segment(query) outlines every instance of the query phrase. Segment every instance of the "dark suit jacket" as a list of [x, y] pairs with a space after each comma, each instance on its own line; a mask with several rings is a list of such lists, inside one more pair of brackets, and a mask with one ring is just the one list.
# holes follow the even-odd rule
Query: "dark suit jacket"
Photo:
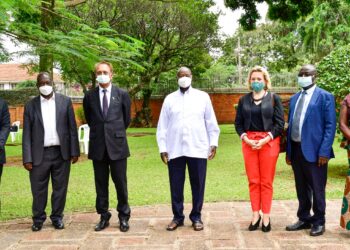
[[[280, 135], [284, 127], [284, 115], [282, 103], [280, 97], [274, 93], [274, 102], [272, 99], [271, 92], [269, 92], [263, 99], [261, 103], [261, 108], [262, 116], [264, 131], [271, 132], [274, 138]], [[253, 104], [252, 93], [248, 93], [240, 98], [237, 110], [235, 122], [235, 127], [237, 132], [240, 136], [249, 130], [251, 122], [251, 108]]]
[[111, 92], [111, 97], [106, 120], [104, 119], [101, 106], [99, 94], [99, 86], [85, 94], [83, 102], [85, 117], [90, 128], [90, 132], [89, 153], [88, 158], [94, 160], [104, 160], [105, 151], [106, 149], [111, 160], [116, 160], [123, 159], [130, 156], [126, 135], [126, 129], [130, 123], [130, 108], [131, 102], [128, 93], [125, 91], [112, 85]]
[[[301, 148], [305, 159], [309, 162], [317, 162], [320, 156], [328, 158], [334, 158], [334, 155], [332, 147], [336, 130], [336, 114], [334, 96], [328, 92], [320, 88], [316, 87], [309, 103], [302, 126], [301, 143]], [[300, 92], [291, 97], [288, 122], [289, 122], [289, 127], [287, 137], [287, 155], [290, 160], [291, 158], [291, 130], [293, 123], [294, 112], [296, 104], [301, 92]]]
[[10, 116], [7, 104], [6, 103], [3, 99], [0, 98], [0, 165], [4, 164], [6, 162], [5, 151], [5, 146], [10, 130]]
[[[43, 120], [41, 110], [41, 105], [40, 96], [37, 96], [28, 102], [25, 107], [24, 114], [24, 120], [22, 144], [23, 152], [23, 163], [33, 163], [33, 165], [38, 165], [42, 162], [44, 149], [44, 131]], [[63, 160], [70, 160], [72, 156], [80, 156], [77, 128], [72, 103], [70, 98], [55, 92], [56, 116], [56, 127], [60, 142], [60, 148]]]

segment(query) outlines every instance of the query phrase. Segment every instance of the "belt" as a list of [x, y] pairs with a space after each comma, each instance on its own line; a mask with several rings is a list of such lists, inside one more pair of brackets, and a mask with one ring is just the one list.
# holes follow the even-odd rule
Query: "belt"
[[54, 146], [49, 146], [43, 148], [46, 150], [51, 149], [60, 148], [60, 145], [52, 145]]

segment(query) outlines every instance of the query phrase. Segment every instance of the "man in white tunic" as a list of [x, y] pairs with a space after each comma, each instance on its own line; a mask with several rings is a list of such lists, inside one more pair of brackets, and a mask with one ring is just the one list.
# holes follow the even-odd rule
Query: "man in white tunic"
[[220, 131], [209, 95], [204, 92], [191, 87], [192, 77], [191, 70], [186, 67], [181, 67], [177, 74], [179, 89], [166, 97], [163, 104], [159, 119], [157, 130], [157, 140], [161, 158], [164, 163], [168, 165], [173, 215], [173, 219], [166, 229], [172, 231], [184, 224], [183, 204], [184, 200], [184, 186], [186, 166], [187, 164], [192, 192], [192, 210], [189, 216], [194, 230], [198, 231], [203, 230], [203, 223], [201, 219], [201, 212], [203, 204], [207, 163], [207, 159], [212, 160], [215, 155]]

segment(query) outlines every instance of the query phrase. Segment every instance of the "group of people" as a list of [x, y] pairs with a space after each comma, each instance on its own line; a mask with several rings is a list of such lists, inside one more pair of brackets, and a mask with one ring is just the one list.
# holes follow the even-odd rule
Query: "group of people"
[[[182, 67], [177, 72], [178, 90], [168, 95], [164, 100], [158, 123], [156, 136], [161, 159], [168, 167], [173, 217], [166, 229], [171, 232], [184, 225], [184, 185], [187, 165], [192, 193], [192, 209], [189, 216], [194, 231], [204, 230], [201, 214], [204, 198], [207, 162], [216, 156], [220, 131], [209, 95], [192, 87], [192, 74], [190, 68]], [[69, 97], [54, 92], [52, 79], [47, 72], [38, 73], [37, 86], [40, 94], [25, 104], [23, 134], [23, 165], [29, 172], [33, 200], [32, 207], [33, 218], [32, 231], [41, 231], [45, 220], [49, 178], [51, 178], [52, 188], [51, 200], [52, 206], [50, 217], [52, 224], [56, 229], [64, 229], [63, 214], [66, 198], [71, 163], [76, 163], [80, 155], [77, 130], [72, 103]], [[316, 68], [312, 65], [304, 65], [299, 71], [298, 82], [302, 90], [290, 98], [288, 121], [286, 163], [292, 166], [299, 205], [297, 222], [286, 227], [287, 231], [310, 229], [310, 236], [322, 235], [325, 231], [325, 192], [328, 160], [334, 156], [332, 148], [336, 127], [335, 103], [334, 98], [330, 93], [316, 86]], [[100, 220], [95, 227], [95, 231], [100, 231], [108, 227], [111, 216], [109, 209], [109, 177], [110, 173], [114, 183], [117, 195], [117, 207], [120, 231], [125, 232], [129, 230], [130, 207], [128, 201], [127, 176], [127, 159], [130, 155], [126, 134], [126, 130], [130, 123], [130, 107], [131, 103], [128, 93], [112, 84], [113, 68], [110, 63], [104, 61], [95, 64], [95, 73], [98, 86], [85, 94], [83, 104], [86, 120], [90, 128], [89, 149], [88, 159], [92, 159], [96, 192], [96, 211], [100, 216]], [[270, 212], [273, 195], [273, 182], [277, 161], [280, 151], [281, 135], [285, 127], [283, 106], [280, 97], [271, 91], [271, 82], [267, 70], [257, 65], [249, 72], [247, 82], [250, 92], [239, 99], [235, 123], [235, 128], [242, 141], [242, 149], [249, 186], [252, 216], [248, 230], [253, 231], [261, 227], [262, 232], [269, 232], [271, 228]], [[9, 133], [10, 117], [6, 103], [0, 98], [0, 180], [5, 157], [5, 144]], [[342, 102], [340, 128], [350, 142], [350, 132], [348, 121], [350, 110], [350, 96]], [[349, 217], [346, 210], [342, 217], [342, 227], [350, 229]], [[347, 190], [350, 192], [350, 178]]]

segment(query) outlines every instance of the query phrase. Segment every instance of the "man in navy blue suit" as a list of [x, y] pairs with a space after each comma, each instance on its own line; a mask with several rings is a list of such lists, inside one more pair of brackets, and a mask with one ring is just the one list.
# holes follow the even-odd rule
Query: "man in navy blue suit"
[[[286, 231], [294, 231], [311, 228], [310, 236], [318, 236], [323, 234], [325, 230], [325, 210], [326, 206], [325, 197], [325, 190], [327, 179], [327, 170], [329, 158], [334, 158], [332, 146], [334, 139], [336, 128], [335, 102], [332, 94], [316, 86], [316, 76], [317, 72], [314, 65], [304, 65], [299, 72], [298, 77], [298, 82], [302, 90], [293, 96], [290, 101], [289, 117], [288, 119], [289, 125], [287, 139], [287, 144], [286, 163], [292, 165], [295, 178], [295, 182], [299, 206], [297, 214], [299, 221], [286, 227]], [[312, 207], [313, 215], [311, 216], [310, 211]]]

